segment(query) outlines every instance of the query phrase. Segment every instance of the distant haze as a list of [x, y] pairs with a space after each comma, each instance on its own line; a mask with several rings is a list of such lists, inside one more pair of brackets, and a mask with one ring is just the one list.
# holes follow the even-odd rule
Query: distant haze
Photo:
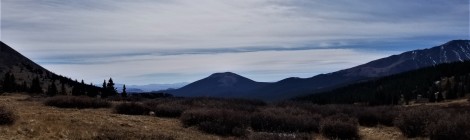
[[391, 0], [387, 1], [367, 0], [347, 0], [325, 1], [299, 0], [165, 0], [141, 0], [137, 1], [115, 0], [1, 0], [1, 29], [0, 37], [2, 41], [46, 68], [56, 73], [99, 85], [111, 76], [118, 83], [137, 85], [191, 82], [208, 76], [213, 73], [231, 71], [254, 80], [264, 82], [273, 82], [289, 77], [309, 77], [322, 73], [326, 73], [350, 67], [400, 52], [434, 46], [456, 39], [470, 39], [469, 0]]
[[[184, 86], [188, 84], [189, 83], [175, 83], [173, 84], [157, 84], [139, 85], [126, 85], [126, 88], [128, 92], [148, 92], [165, 90], [170, 89], [176, 89]], [[123, 84], [116, 84], [115, 88], [116, 87], [118, 92], [122, 92], [123, 86]]]

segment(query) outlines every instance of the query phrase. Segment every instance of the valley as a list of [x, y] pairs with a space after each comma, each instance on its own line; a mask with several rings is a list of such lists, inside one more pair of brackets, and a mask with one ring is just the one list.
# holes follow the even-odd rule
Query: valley
[[392, 0], [388, 1], [366, 0], [357, 1], [345, 0], [326, 1], [322, 0], [136, 0], [0, 0], [0, 140], [470, 140], [470, 0]]
[[[1, 139], [170, 139], [202, 139], [200, 140], [220, 139], [307, 139], [323, 140], [328, 138], [318, 133], [280, 133], [273, 133], [259, 132], [249, 129], [245, 136], [221, 136], [208, 133], [198, 130], [197, 126], [189, 127], [185, 127], [178, 118], [157, 117], [150, 115], [130, 115], [116, 114], [113, 108], [89, 109], [59, 108], [43, 105], [48, 98], [33, 98], [23, 94], [11, 93], [0, 95], [0, 106], [4, 106], [13, 110], [17, 116], [16, 122], [12, 125], [0, 126]], [[408, 139], [398, 128], [380, 124], [376, 126], [358, 126], [358, 134], [361, 139], [373, 140], [390, 139]], [[468, 108], [470, 103], [465, 99], [448, 102], [425, 104], [434, 108], [447, 107], [454, 108], [458, 106]], [[113, 106], [125, 103], [120, 101], [112, 101]], [[415, 104], [411, 106], [422, 106], [419, 104]], [[408, 107], [399, 107], [403, 109]]]

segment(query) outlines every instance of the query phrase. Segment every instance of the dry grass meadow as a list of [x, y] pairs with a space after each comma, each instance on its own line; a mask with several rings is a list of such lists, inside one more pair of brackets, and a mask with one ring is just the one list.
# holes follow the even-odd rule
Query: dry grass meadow
[[14, 140], [23, 139], [42, 139], [46, 140], [53, 139], [139, 139], [165, 139], [169, 138], [180, 139], [219, 139], [219, 137], [206, 134], [199, 132], [195, 129], [191, 128], [183, 128], [179, 123], [179, 119], [165, 119], [149, 116], [137, 116], [114, 114], [111, 108], [103, 109], [67, 109], [44, 106], [41, 100], [35, 100], [26, 95], [16, 94], [5, 95], [0, 97], [0, 104], [14, 110], [19, 118], [16, 123], [10, 126], [0, 126], [0, 139], [10, 139]]
[[[130, 115], [114, 114], [112, 108], [88, 109], [68, 109], [52, 107], [44, 105], [44, 98], [31, 98], [30, 96], [21, 94], [5, 94], [0, 97], [0, 106], [4, 106], [14, 111], [18, 117], [17, 121], [12, 125], [8, 125], [0, 126], [0, 139], [9, 139], [13, 140], [30, 139], [48, 140], [53, 139], [68, 139], [72, 140], [79, 139], [156, 139], [198, 140], [239, 139], [261, 139], [263, 135], [258, 132], [252, 132], [246, 137], [237, 137], [229, 136], [225, 137], [204, 133], [193, 127], [185, 128], [178, 118], [163, 118], [146, 115]], [[398, 128], [379, 125], [376, 127], [359, 127], [359, 134], [361, 139], [371, 140], [394, 139], [407, 139]], [[308, 134], [313, 139], [327, 139], [318, 133]], [[289, 134], [275, 134], [278, 135], [285, 135], [289, 139]], [[113, 104], [119, 104], [119, 102], [113, 102]], [[424, 138], [414, 138], [417, 139], [426, 139]], [[468, 103], [463, 101], [461, 103]]]

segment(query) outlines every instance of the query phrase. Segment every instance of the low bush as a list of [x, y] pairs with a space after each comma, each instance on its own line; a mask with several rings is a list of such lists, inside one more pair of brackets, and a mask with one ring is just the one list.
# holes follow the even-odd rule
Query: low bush
[[160, 93], [150, 92], [148, 93], [136, 93], [130, 94], [129, 98], [130, 97], [132, 98], [145, 99], [154, 99], [169, 98], [173, 97], [173, 95], [166, 93]]
[[375, 107], [376, 113], [376, 114], [378, 117], [378, 123], [387, 126], [393, 126], [394, 124], [395, 119], [398, 117], [399, 113], [398, 108], [389, 106], [383, 106], [379, 107]]
[[17, 117], [13, 111], [3, 106], [0, 106], [0, 125], [10, 125], [14, 124], [17, 119]]
[[469, 113], [470, 109], [470, 105], [468, 104], [456, 103], [452, 103], [445, 106], [441, 108], [447, 112], [455, 114], [462, 114]]
[[180, 102], [181, 105], [188, 106], [195, 108], [200, 108], [217, 109], [221, 109], [232, 110], [248, 112], [253, 112], [257, 111], [257, 108], [261, 106], [265, 106], [267, 104], [264, 102], [256, 100], [238, 99], [230, 99], [210, 98], [192, 98], [190, 99], [186, 99]]
[[330, 116], [332, 116], [338, 114], [344, 114], [350, 116], [355, 116], [357, 112], [363, 110], [361, 109], [365, 108], [364, 106], [346, 105], [338, 105], [334, 104], [328, 105], [319, 105], [311, 103], [305, 102], [286, 101], [286, 102], [277, 103], [275, 106], [277, 107], [292, 108], [302, 109], [314, 114], [319, 114], [325, 117]]
[[450, 116], [443, 118], [439, 119], [436, 123], [432, 123], [428, 128], [429, 134], [431, 140], [469, 140], [470, 138], [470, 114], [459, 114], [461, 115], [452, 116], [448, 115]]
[[338, 115], [331, 116], [326, 118], [321, 121], [320, 126], [320, 130], [323, 135], [328, 138], [333, 139], [359, 139], [358, 128], [358, 124], [356, 119], [348, 116], [344, 114], [336, 114]]
[[52, 106], [62, 108], [76, 108], [80, 109], [89, 108], [107, 108], [111, 107], [112, 104], [109, 102], [104, 100], [93, 98], [82, 96], [84, 97], [68, 96], [58, 96], [47, 99], [45, 102], [45, 105], [50, 106]]
[[137, 103], [134, 102], [130, 103], [122, 103], [116, 106], [115, 105], [114, 112], [118, 114], [135, 115], [147, 115], [149, 114], [149, 110], [148, 107], [140, 103]]
[[410, 108], [406, 110], [402, 111], [395, 122], [395, 126], [399, 128], [403, 133], [403, 134], [409, 138], [419, 137], [426, 136], [428, 135], [427, 128], [431, 123], [434, 123], [448, 115], [447, 113], [442, 111], [443, 110], [437, 110], [433, 108], [425, 107], [417, 107], [415, 108]]
[[356, 114], [356, 118], [357, 118], [359, 123], [361, 126], [372, 127], [376, 126], [380, 123], [379, 122], [378, 110], [377, 110], [374, 108], [363, 108], [363, 109], [357, 112]]
[[302, 133], [285, 134], [273, 133], [260, 132], [256, 133], [253, 133], [248, 136], [248, 140], [312, 140], [313, 138], [310, 134]]
[[304, 110], [310, 112], [310, 113], [319, 114], [323, 116], [328, 116], [333, 115], [339, 113], [338, 107], [333, 107], [333, 105], [319, 105], [305, 102], [289, 101], [286, 101], [282, 102], [275, 104], [275, 107], [286, 108], [295, 108]]
[[244, 128], [234, 123], [221, 122], [217, 121], [206, 121], [198, 124], [198, 129], [205, 132], [209, 133], [214, 134], [225, 136], [229, 135], [238, 136], [244, 136], [247, 132], [246, 128]]
[[[128, 130], [122, 129], [102, 129], [98, 131], [96, 136], [95, 136], [91, 139], [98, 140], [174, 140], [176, 139], [172, 136], [163, 135], [159, 134], [149, 133], [136, 133]], [[83, 138], [71, 138], [74, 139], [85, 139]]]
[[249, 124], [250, 118], [244, 114], [248, 112], [243, 112], [230, 110], [212, 109], [198, 109], [186, 111], [181, 115], [180, 119], [184, 126], [189, 127], [187, 126], [192, 126], [196, 125], [201, 130], [208, 133], [226, 136], [227, 135], [232, 135], [239, 136], [244, 135]]
[[156, 116], [160, 117], [164, 117], [175, 118], [180, 117], [182, 113], [191, 107], [187, 106], [181, 104], [181, 100], [175, 100], [161, 99], [163, 100], [158, 100], [147, 102], [144, 103], [144, 105], [148, 106], [150, 110], [154, 112]]
[[294, 108], [269, 108], [257, 113], [254, 113], [251, 118], [251, 125], [252, 129], [256, 131], [275, 132], [319, 132], [319, 124], [321, 116], [317, 114], [312, 114], [303, 110], [298, 109]]
[[172, 105], [174, 106], [167, 104], [163, 104], [155, 107], [151, 107], [151, 111], [153, 111], [154, 112], [156, 116], [160, 117], [164, 117], [175, 118], [180, 117], [183, 112], [188, 109], [188, 107], [180, 105]]

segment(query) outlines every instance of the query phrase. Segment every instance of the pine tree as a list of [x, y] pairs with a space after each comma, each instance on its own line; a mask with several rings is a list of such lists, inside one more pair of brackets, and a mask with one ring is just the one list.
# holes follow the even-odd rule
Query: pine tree
[[4, 92], [15, 92], [18, 86], [17, 87], [15, 76], [9, 72], [7, 73], [6, 73], [4, 78], [2, 87], [3, 87]]
[[9, 77], [10, 81], [9, 82], [10, 86], [9, 84], [10, 88], [10, 92], [15, 92], [17, 88], [16, 79], [14, 75], [12, 74], [10, 74], [10, 79]]
[[3, 91], [6, 92], [10, 92], [10, 73], [9, 72], [5, 74], [3, 81], [2, 88], [3, 86]]
[[88, 88], [87, 95], [87, 96], [92, 97], [97, 97], [95, 96], [99, 95], [99, 89], [94, 87], [90, 88]]
[[118, 95], [118, 94], [115, 87], [113, 86], [115, 85], [111, 77], [108, 81], [108, 83], [106, 87], [107, 87], [108, 96], [114, 96]]
[[124, 83], [123, 88], [121, 95], [123, 97], [127, 97], [126, 87]]
[[27, 92], [29, 88], [26, 82], [27, 81], [23, 81], [23, 82], [20, 89], [21, 89], [22, 92]]
[[42, 94], [43, 92], [42, 88], [40, 84], [40, 81], [38, 77], [37, 77], [33, 79], [30, 91], [31, 93]]
[[444, 98], [441, 92], [440, 91], [437, 95], [437, 97], [436, 101], [439, 102], [443, 101], [444, 99]]
[[67, 95], [67, 89], [66, 91], [65, 85], [63, 82], [61, 85], [61, 94], [63, 95]]
[[75, 96], [80, 96], [81, 95], [80, 92], [80, 87], [79, 86], [81, 85], [76, 84], [78, 85], [73, 86], [72, 89], [72, 95]]
[[80, 88], [79, 91], [80, 95], [87, 95], [87, 93], [86, 84], [85, 84], [83, 79], [82, 79], [80, 84]]
[[107, 89], [107, 85], [106, 80], [104, 80], [102, 86], [103, 89]]
[[87, 94], [86, 95], [90, 97], [97, 97], [95, 96], [99, 95], [99, 88], [94, 86], [93, 82], [92, 84], [91, 82], [90, 85], [84, 85], [86, 86], [85, 90], [86, 88], [86, 92]]
[[55, 82], [54, 80], [48, 88], [47, 95], [50, 96], [54, 96], [58, 94], [58, 92], [57, 88], [55, 84]]
[[102, 86], [101, 93], [101, 97], [104, 98], [108, 97], [107, 86], [106, 80], [104, 80]]
[[445, 98], [449, 99], [453, 99], [457, 98], [457, 95], [454, 89], [455, 89], [454, 84], [456, 82], [451, 82], [451, 79], [455, 79], [453, 78], [448, 78], [446, 81], [445, 85], [445, 89], [447, 93], [447, 97]]

